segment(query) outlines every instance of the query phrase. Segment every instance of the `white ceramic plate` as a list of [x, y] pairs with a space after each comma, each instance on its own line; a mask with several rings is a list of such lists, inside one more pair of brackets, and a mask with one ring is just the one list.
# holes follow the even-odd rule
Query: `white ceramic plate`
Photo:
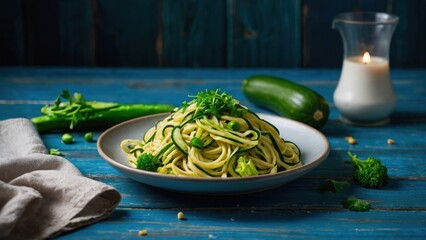
[[280, 131], [282, 137], [297, 144], [302, 152], [302, 158], [303, 166], [271, 175], [266, 175], [238, 178], [229, 178], [225, 179], [217, 178], [207, 178], [181, 177], [156, 173], [133, 168], [129, 165], [126, 155], [120, 150], [120, 144], [123, 139], [140, 139], [145, 131], [154, 126], [157, 121], [165, 118], [167, 114], [158, 114], [126, 121], [111, 128], [102, 133], [98, 139], [97, 146], [99, 154], [113, 167], [119, 171], [124, 175], [142, 183], [164, 189], [181, 192], [204, 194], [237, 194], [267, 190], [273, 188], [280, 186], [296, 179], [307, 173], [317, 167], [321, 162], [325, 160], [329, 153], [329, 143], [326, 137], [319, 131], [307, 125], [289, 119], [271, 115], [263, 114], [257, 114], [262, 118], [276, 126]]

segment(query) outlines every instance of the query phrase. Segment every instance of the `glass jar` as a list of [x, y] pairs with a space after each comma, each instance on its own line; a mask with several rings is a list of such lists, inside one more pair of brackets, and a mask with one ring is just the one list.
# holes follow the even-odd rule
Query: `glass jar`
[[343, 40], [344, 52], [344, 56], [341, 75], [333, 96], [335, 105], [340, 112], [342, 121], [346, 123], [362, 125], [379, 125], [386, 124], [389, 120], [390, 114], [394, 111], [396, 103], [396, 95], [394, 91], [390, 77], [389, 64], [389, 50], [392, 36], [400, 18], [396, 16], [385, 13], [363, 12], [351, 12], [337, 15], [334, 19], [332, 24], [332, 28], [338, 30]]

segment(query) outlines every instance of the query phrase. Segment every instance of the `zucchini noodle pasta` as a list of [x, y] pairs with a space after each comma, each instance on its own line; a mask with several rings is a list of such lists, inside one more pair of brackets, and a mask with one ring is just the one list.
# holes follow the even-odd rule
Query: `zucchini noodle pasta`
[[120, 147], [127, 156], [129, 162], [133, 167], [155, 172], [180, 176], [201, 177], [240, 177], [271, 174], [301, 166], [301, 153], [297, 145], [281, 138], [277, 128], [243, 106], [229, 95], [215, 91], [199, 92], [194, 100], [183, 103], [181, 107], [176, 109], [169, 115], [145, 132], [141, 140], [135, 139], [126, 139], [122, 141]]

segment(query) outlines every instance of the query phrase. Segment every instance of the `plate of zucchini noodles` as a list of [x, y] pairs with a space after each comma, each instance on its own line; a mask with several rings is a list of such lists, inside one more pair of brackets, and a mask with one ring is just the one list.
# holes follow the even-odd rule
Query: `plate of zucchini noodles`
[[142, 183], [152, 186], [173, 191], [202, 194], [238, 194], [261, 191], [278, 187], [299, 178], [315, 168], [327, 158], [330, 149], [327, 138], [319, 131], [305, 124], [289, 119], [273, 115], [255, 113], [224, 92], [207, 90], [198, 93], [190, 102], [184, 102], [170, 113], [151, 115], [130, 120], [119, 124], [103, 132], [98, 140], [97, 146], [99, 154], [113, 167], [124, 175]]

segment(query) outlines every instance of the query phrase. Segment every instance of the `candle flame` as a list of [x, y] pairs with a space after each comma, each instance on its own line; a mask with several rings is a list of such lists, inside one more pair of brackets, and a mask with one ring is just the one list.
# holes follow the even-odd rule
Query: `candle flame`
[[363, 60], [364, 64], [366, 64], [370, 62], [371, 61], [370, 54], [367, 52], [365, 52], [363, 56]]

